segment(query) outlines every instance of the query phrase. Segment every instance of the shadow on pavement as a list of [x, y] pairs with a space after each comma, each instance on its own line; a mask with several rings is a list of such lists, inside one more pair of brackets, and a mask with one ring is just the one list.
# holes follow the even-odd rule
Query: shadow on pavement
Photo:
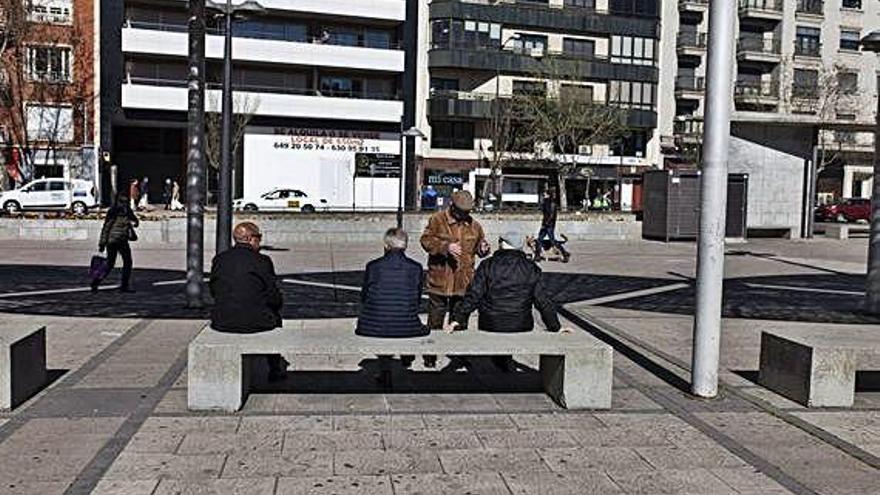
[[[88, 292], [87, 268], [83, 267], [55, 267], [40, 265], [0, 265], [0, 312], [88, 317], [122, 317], [172, 319], [206, 319], [209, 315], [209, 309], [193, 310], [186, 308], [182, 282], [186, 275], [181, 271], [145, 269], [135, 269], [133, 278], [134, 294], [121, 294], [114, 290], [103, 290], [96, 294]], [[880, 318], [863, 313], [862, 305], [865, 276], [825, 271], [813, 274], [732, 278], [725, 281], [723, 313], [725, 317], [803, 322], [851, 324], [880, 323]], [[603, 297], [622, 295], [622, 299], [598, 306], [663, 314], [693, 315], [695, 296], [694, 287], [687, 280], [574, 273], [544, 273], [545, 285], [559, 304], [577, 303]], [[280, 274], [285, 300], [283, 318], [288, 319], [350, 318], [358, 316], [360, 286], [363, 280], [362, 271], [346, 271], [297, 274]], [[680, 289], [636, 297], [623, 297], [628, 293], [663, 287], [682, 282], [689, 284]], [[118, 283], [118, 269], [108, 279], [107, 284]]]

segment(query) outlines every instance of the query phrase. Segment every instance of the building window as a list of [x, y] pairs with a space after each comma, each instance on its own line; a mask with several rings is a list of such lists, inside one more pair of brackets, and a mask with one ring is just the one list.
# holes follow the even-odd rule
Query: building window
[[576, 39], [570, 38], [564, 38], [563, 43], [563, 53], [567, 55], [580, 57], [583, 58], [593, 58], [595, 53], [595, 42], [591, 40]]
[[468, 20], [467, 21], [446, 19], [432, 21], [432, 43], [435, 49], [498, 49], [501, 45], [501, 25], [496, 23], [481, 22]]
[[431, 144], [432, 148], [445, 149], [453, 149], [472, 150], [474, 147], [474, 124], [469, 122], [432, 122]]
[[541, 35], [528, 35], [524, 34], [510, 44], [514, 50], [526, 54], [545, 54], [547, 50], [548, 37]]
[[817, 15], [822, 15], [823, 11], [823, 0], [798, 0], [796, 8], [796, 12]]
[[821, 30], [818, 28], [798, 26], [796, 30], [795, 55], [817, 57], [820, 55], [820, 50], [821, 44], [820, 40], [821, 36]]
[[840, 37], [840, 49], [845, 50], [858, 51], [860, 47], [860, 32], [851, 30], [841, 30]]
[[594, 102], [593, 91], [593, 87], [591, 86], [568, 84], [563, 84], [560, 88], [560, 98], [564, 101], [590, 104]]
[[620, 36], [614, 35], [611, 40], [611, 62], [615, 63], [635, 65], [654, 65], [655, 59], [655, 40], [650, 38], [646, 38], [626, 36]]
[[573, 7], [591, 9], [595, 9], [595, 0], [565, 0], [564, 5], [567, 7]]
[[630, 14], [648, 16], [657, 16], [659, 13], [658, 4], [661, 2], [658, 0], [609, 0], [609, 12], [616, 14]]
[[842, 0], [842, 8], [847, 9], [856, 9], [861, 10], [862, 8], [862, 0]]
[[541, 81], [532, 81], [514, 80], [512, 91], [514, 95], [521, 96], [537, 96], [546, 98], [547, 92], [547, 87], [545, 82]]
[[837, 77], [838, 89], [841, 94], [848, 95], [856, 94], [858, 91], [858, 72], [838, 72]]
[[812, 99], [817, 97], [819, 88], [818, 79], [818, 71], [805, 69], [794, 69], [792, 91], [792, 96], [799, 98], [803, 98]]
[[71, 81], [71, 65], [72, 51], [70, 47], [48, 46], [32, 46], [28, 48], [27, 57], [27, 72], [28, 76], [31, 80], [57, 83]]
[[63, 142], [72, 142], [74, 138], [73, 119], [73, 107], [35, 104], [27, 104], [26, 109], [28, 139], [34, 141]]
[[446, 92], [459, 91], [459, 79], [445, 78], [433, 77], [430, 81], [430, 87], [432, 92]]
[[656, 85], [648, 83], [625, 81], [611, 81], [609, 85], [610, 92], [609, 101], [614, 105], [622, 107], [649, 110], [654, 109], [656, 94]]
[[29, 16], [30, 21], [39, 23], [68, 24], [72, 23], [72, 16], [73, 4], [72, 0], [32, 0]]

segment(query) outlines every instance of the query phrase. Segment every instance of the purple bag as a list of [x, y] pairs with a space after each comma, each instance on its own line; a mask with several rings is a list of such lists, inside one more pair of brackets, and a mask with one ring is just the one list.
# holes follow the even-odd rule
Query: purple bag
[[89, 271], [89, 275], [92, 280], [102, 280], [109, 274], [109, 268], [107, 258], [100, 254], [96, 254], [91, 259]]

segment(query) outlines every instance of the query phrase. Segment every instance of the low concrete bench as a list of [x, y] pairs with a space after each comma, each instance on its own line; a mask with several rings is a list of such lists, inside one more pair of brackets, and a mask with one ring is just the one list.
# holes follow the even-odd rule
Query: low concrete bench
[[0, 324], [0, 409], [9, 411], [31, 397], [47, 383], [45, 327], [38, 327], [15, 323]]
[[825, 233], [825, 237], [827, 237], [839, 240], [848, 240], [851, 233], [855, 232], [860, 233], [870, 233], [870, 225], [834, 223], [824, 224]]
[[283, 354], [294, 359], [299, 356], [439, 355], [456, 356], [540, 355], [540, 370], [546, 392], [562, 406], [571, 409], [608, 409], [611, 405], [612, 371], [612, 347], [583, 332], [564, 334], [541, 331], [513, 334], [495, 334], [472, 329], [451, 334], [439, 331], [424, 337], [400, 339], [387, 339], [356, 336], [353, 331], [355, 320], [334, 320], [290, 321], [281, 329], [253, 335], [225, 334], [206, 328], [189, 344], [188, 377], [188, 406], [192, 411], [217, 410], [233, 412], [241, 408], [247, 396], [250, 383], [248, 359], [257, 355]]
[[857, 371], [880, 370], [880, 332], [867, 326], [863, 328], [849, 327], [836, 328], [828, 326], [788, 331], [763, 332], [761, 338], [759, 382], [764, 387], [809, 407], [852, 407], [854, 400]]

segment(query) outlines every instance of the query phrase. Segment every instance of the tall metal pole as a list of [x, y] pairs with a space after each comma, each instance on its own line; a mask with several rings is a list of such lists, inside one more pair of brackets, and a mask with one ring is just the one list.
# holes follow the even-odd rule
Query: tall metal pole
[[692, 366], [692, 394], [703, 397], [717, 396], [718, 372], [719, 366], [725, 247], [728, 162], [734, 55], [734, 20], [736, 16], [736, 2], [728, 0], [710, 0], [707, 88], [705, 120], [705, 144], [702, 169], [700, 223], [697, 263], [696, 305]]
[[189, 67], [188, 86], [189, 92], [187, 170], [187, 265], [186, 293], [188, 308], [201, 308], [204, 304], [203, 284], [204, 268], [204, 238], [205, 138], [205, 0], [189, 0]]
[[397, 215], [397, 228], [403, 228], [404, 191], [405, 187], [406, 169], [407, 141], [407, 137], [402, 128], [401, 131], [401, 173], [399, 181], [399, 193]]
[[233, 101], [232, 87], [233, 41], [233, 14], [231, 0], [227, 0], [225, 15], [225, 30], [224, 77], [223, 83], [221, 164], [219, 174], [219, 189], [217, 209], [216, 231], [216, 253], [221, 253], [231, 247], [232, 216], [232, 175], [233, 171], [232, 162], [232, 133]]
[[[878, 105], [875, 126], [875, 144], [874, 167], [872, 199], [872, 215], [869, 246], [869, 254], [866, 283], [866, 311], [871, 314], [880, 314], [880, 96], [878, 96]], [[878, 91], [880, 91], [880, 76], [877, 80]]]

